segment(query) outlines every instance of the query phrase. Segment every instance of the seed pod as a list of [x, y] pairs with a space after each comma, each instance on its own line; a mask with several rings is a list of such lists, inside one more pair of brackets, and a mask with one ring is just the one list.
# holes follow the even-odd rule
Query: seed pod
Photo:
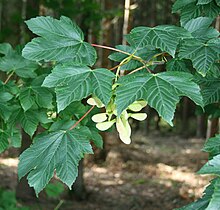
[[123, 119], [122, 117], [118, 117], [116, 122], [116, 126], [118, 133], [119, 131], [119, 136], [123, 143], [124, 142], [126, 144], [130, 144], [131, 142], [131, 137], [130, 139], [131, 133], [131, 128], [128, 122], [125, 118]]
[[147, 118], [147, 114], [145, 113], [133, 113], [129, 115], [131, 116], [130, 117], [139, 121], [142, 121], [146, 119]]
[[121, 133], [119, 133], [119, 137], [123, 143], [127, 144], [131, 144], [131, 140], [130, 136], [127, 136]]
[[100, 130], [100, 131], [104, 131], [109, 129], [111, 126], [112, 128], [112, 126], [115, 122], [115, 120], [113, 120], [111, 121], [101, 122], [96, 124], [96, 128]]
[[106, 121], [107, 120], [107, 116], [106, 113], [98, 113], [100, 114], [96, 114], [92, 116], [92, 120], [97, 123]]
[[128, 109], [135, 112], [138, 112], [147, 105], [147, 102], [143, 100], [138, 100], [140, 101], [136, 101], [132, 103], [132, 104], [128, 106]]
[[147, 107], [147, 102], [144, 100], [138, 100], [140, 101], [135, 101], [142, 106], [144, 108], [146, 105]]
[[135, 112], [139, 112], [143, 107], [139, 104], [138, 103], [134, 103], [130, 105], [129, 104], [128, 109]]
[[101, 101], [100, 99], [95, 96], [92, 97], [87, 100], [87, 102], [89, 105], [93, 105], [94, 107], [94, 105], [98, 107], [99, 108], [105, 107], [104, 106], [104, 105]]

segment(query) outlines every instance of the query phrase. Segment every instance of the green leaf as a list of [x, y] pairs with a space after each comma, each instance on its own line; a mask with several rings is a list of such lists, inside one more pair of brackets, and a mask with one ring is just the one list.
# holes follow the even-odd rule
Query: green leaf
[[90, 137], [92, 141], [95, 145], [97, 148], [103, 149], [103, 140], [101, 134], [100, 136], [99, 131], [100, 130], [96, 129], [96, 127], [89, 127], [91, 133], [91, 137]]
[[48, 88], [37, 86], [33, 86], [32, 89], [35, 96], [35, 99], [38, 106], [43, 108], [47, 108], [49, 109], [53, 107], [52, 103], [53, 101], [53, 97], [52, 93], [48, 90]]
[[207, 4], [213, 1], [211, 0], [198, 0], [197, 5], [202, 5]]
[[204, 100], [204, 105], [206, 105], [220, 102], [220, 78], [216, 78], [212, 77], [208, 76], [210, 77], [205, 77], [201, 78], [198, 82], [200, 84], [201, 90], [202, 95]]
[[58, 130], [67, 130], [71, 128], [76, 122], [77, 121], [69, 120], [58, 120], [54, 122], [49, 129], [49, 132], [56, 132]]
[[218, 4], [217, 2], [218, 6], [215, 5], [217, 4], [213, 1], [211, 2], [210, 3], [203, 6], [202, 5], [204, 17], [205, 16], [213, 18], [216, 18], [220, 13], [220, 9], [219, 2]]
[[220, 179], [218, 178], [215, 183], [214, 186], [214, 191], [212, 195], [212, 197], [207, 208], [205, 209], [208, 210], [216, 210], [220, 209], [220, 201], [219, 203], [220, 197]]
[[0, 100], [2, 103], [7, 102], [13, 98], [13, 95], [10, 93], [3, 90], [2, 91], [0, 87]]
[[32, 106], [37, 104], [39, 107], [44, 108], [48, 108], [48, 109], [53, 107], [52, 102], [53, 96], [49, 90], [47, 88], [39, 86], [30, 86], [28, 87], [23, 89], [20, 94], [19, 97], [20, 102], [22, 107], [24, 110], [25, 111], [29, 110]]
[[177, 12], [179, 10], [192, 3], [194, 3], [198, 0], [183, 0], [185, 1], [181, 0], [176, 0], [174, 4], [173, 5], [172, 10], [173, 12]]
[[212, 23], [213, 22], [213, 18], [205, 17], [199, 17], [197, 18], [191, 19], [191, 20], [187, 22], [184, 26], [185, 29], [192, 33], [198, 31], [196, 30], [200, 30], [202, 28], [207, 28], [205, 29], [209, 28], [209, 27]]
[[0, 131], [0, 153], [4, 151], [4, 150], [8, 148], [9, 144], [8, 139], [9, 136], [8, 135], [5, 131], [1, 130]]
[[21, 124], [21, 126], [27, 134], [28, 134], [32, 137], [35, 132], [37, 129], [39, 122], [38, 115], [38, 111], [36, 110], [29, 110], [20, 114], [19, 119], [18, 119]]
[[4, 43], [0, 44], [0, 53], [4, 55], [8, 55], [12, 53], [13, 51], [13, 50], [12, 46], [8, 43]]
[[48, 116], [47, 112], [43, 109], [44, 110], [38, 110], [38, 114], [37, 117], [39, 121], [39, 123], [43, 124], [47, 124], [53, 122], [53, 121], [54, 120], [49, 117]]
[[19, 96], [19, 99], [22, 107], [24, 111], [26, 111], [32, 107], [35, 102], [35, 97], [33, 96], [33, 92], [31, 88], [26, 88], [22, 90]]
[[186, 61], [176, 58], [172, 59], [166, 63], [166, 67], [167, 71], [175, 71], [186, 72], [190, 73], [190, 71], [187, 65]]
[[150, 46], [153, 47], [158, 48], [163, 51], [167, 52], [174, 57], [176, 50], [177, 46], [179, 43], [180, 39], [184, 37], [188, 38], [192, 36], [184, 29], [176, 26], [162, 25], [161, 26], [157, 26], [153, 28], [145, 27], [139, 27], [135, 28], [126, 36], [128, 40], [129, 43], [133, 43], [131, 44], [134, 45], [135, 49], [137, 49]]
[[55, 87], [55, 91], [57, 96], [58, 112], [66, 108], [71, 102], [78, 101], [88, 96], [92, 93], [96, 95], [106, 106], [111, 98], [112, 86], [112, 81], [115, 76], [113, 73], [108, 70], [103, 68], [101, 69], [97, 69], [91, 70], [88, 66], [70, 65], [57, 65], [53, 70], [51, 74], [47, 76], [42, 86], [49, 87]]
[[62, 119], [66, 119], [68, 120], [73, 118], [73, 114], [77, 119], [80, 119], [88, 110], [86, 106], [84, 105], [79, 101], [75, 102], [74, 102], [67, 106], [64, 110], [59, 113], [59, 115]]
[[22, 55], [26, 58], [30, 60], [37, 61], [43, 60], [48, 61], [73, 61], [76, 63], [88, 65], [92, 65], [95, 63], [97, 55], [95, 49], [89, 44], [83, 41], [84, 37], [82, 32], [80, 28], [68, 18], [63, 16], [58, 20], [51, 17], [44, 17], [42, 16], [40, 17], [33, 18], [25, 22], [30, 30], [41, 37], [36, 38], [26, 45], [23, 51]]
[[213, 20], [213, 18], [203, 17], [199, 17], [194, 19], [193, 19], [186, 23], [184, 27], [187, 30], [191, 33], [193, 37], [199, 40], [204, 41], [204, 42], [210, 40], [208, 39], [216, 38], [219, 36], [219, 32], [217, 30], [209, 26], [212, 24]]
[[220, 7], [220, 0], [215, 0], [216, 4]]
[[198, 72], [204, 76], [205, 76], [208, 71], [209, 71], [211, 67], [214, 63], [219, 57], [220, 51], [220, 40], [216, 39], [213, 39], [204, 44], [204, 43], [201, 42], [193, 40], [185, 42], [184, 43], [181, 47], [180, 50], [179, 57], [182, 58], [190, 59], [192, 61], [193, 65], [193, 66]]
[[27, 178], [30, 186], [34, 188], [37, 195], [47, 184], [54, 174], [55, 169], [56, 170], [56, 174], [59, 179], [66, 184], [67, 184], [70, 189], [77, 176], [78, 170], [78, 162], [83, 158], [84, 154], [92, 154], [93, 152], [87, 136], [84, 132], [84, 129], [76, 129], [69, 131], [63, 130], [57, 131], [47, 134], [47, 133], [39, 135], [39, 137], [36, 137], [33, 145], [21, 154], [19, 159], [20, 161], [18, 167], [18, 175], [20, 179], [28, 173], [29, 173]]
[[16, 53], [13, 53], [0, 58], [0, 70], [6, 72], [14, 71], [18, 76], [25, 78], [34, 78], [36, 75], [36, 73], [34, 72], [38, 67], [37, 63], [27, 60], [20, 55]]
[[176, 106], [180, 99], [180, 96], [186, 96], [193, 100], [197, 105], [203, 106], [202, 97], [200, 93], [200, 90], [197, 84], [193, 82], [193, 78], [191, 74], [179, 72], [166, 72], [162, 73], [155, 74], [141, 73], [134, 73], [134, 74], [122, 77], [118, 82], [119, 86], [116, 91], [116, 101], [117, 111], [119, 115], [131, 104], [135, 101], [142, 99], [147, 101], [150, 106], [156, 109], [160, 116], [165, 120], [172, 126], [172, 119], [173, 119]]
[[199, 16], [204, 16], [212, 18], [216, 18], [220, 12], [220, 7], [216, 7], [215, 1], [214, 3], [213, 1], [208, 4], [204, 5], [197, 5], [194, 3], [189, 4], [183, 8], [182, 7], [181, 14], [181, 25], [183, 26], [190, 20], [194, 18], [201, 17]]
[[198, 174], [207, 174], [218, 175], [219, 177], [220, 173], [220, 155], [217, 155], [212, 158], [214, 159], [209, 160], [198, 172]]
[[10, 146], [17, 148], [21, 147], [21, 139], [22, 141], [21, 133], [20, 129], [18, 129], [14, 128], [11, 135], [9, 139], [10, 143]]
[[4, 121], [7, 121], [11, 115], [12, 113], [11, 109], [9, 104], [5, 103], [1, 103], [0, 101], [0, 115]]
[[204, 153], [205, 152], [208, 152], [211, 157], [212, 157], [219, 154], [220, 150], [220, 135], [215, 135], [217, 136], [208, 139], [205, 144], [203, 148]]

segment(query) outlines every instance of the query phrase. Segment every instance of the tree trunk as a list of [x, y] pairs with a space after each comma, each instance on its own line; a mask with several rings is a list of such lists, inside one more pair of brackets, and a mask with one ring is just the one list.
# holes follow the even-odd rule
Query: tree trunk
[[124, 34], [125, 36], [128, 32], [129, 21], [130, 11], [130, 2], [131, 4], [130, 0], [125, 0], [124, 11], [124, 15], [123, 30], [123, 37], [122, 44], [125, 45], [126, 45], [126, 40]]
[[[34, 190], [28, 185], [27, 176], [25, 176], [19, 181], [17, 186], [16, 189], [16, 198], [20, 200], [25, 201], [36, 200], [36, 196]], [[22, 142], [20, 152], [21, 153], [28, 148], [29, 148], [32, 142], [32, 141], [29, 135], [24, 132], [22, 128]]]
[[197, 121], [196, 136], [198, 138], [205, 138], [206, 136], [206, 118], [204, 114], [203, 115], [199, 115], [196, 117]]
[[207, 132], [206, 137], [207, 139], [215, 136], [215, 134], [217, 134], [219, 130], [219, 118], [212, 118], [214, 119], [209, 119], [208, 121]]
[[188, 124], [189, 116], [189, 99], [185, 97], [183, 99], [182, 106], [183, 104], [182, 113], [182, 121], [181, 126], [182, 124], [182, 130], [181, 132], [183, 136], [187, 136], [188, 135], [187, 131], [188, 133], [188, 126], [189, 122]]
[[75, 182], [74, 183], [72, 187], [72, 191], [71, 189], [69, 192], [70, 197], [75, 199], [78, 200], [85, 200], [87, 196], [87, 195], [84, 182], [83, 173], [83, 167], [84, 169], [83, 164], [84, 166], [83, 161], [82, 159], [79, 163], [78, 170], [78, 175]]

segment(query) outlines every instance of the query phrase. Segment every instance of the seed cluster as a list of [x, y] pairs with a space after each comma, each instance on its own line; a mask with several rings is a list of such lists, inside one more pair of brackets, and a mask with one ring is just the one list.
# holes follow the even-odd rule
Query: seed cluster
[[[141, 121], [145, 120], [148, 114], [144, 113], [134, 113], [141, 111], [147, 104], [147, 102], [143, 100], [136, 101], [129, 105], [126, 110], [124, 110], [119, 116], [117, 113], [116, 106], [113, 99], [112, 98], [106, 108], [106, 112], [93, 115], [92, 120], [97, 123], [96, 126], [100, 131], [104, 131], [110, 128], [115, 124], [116, 124], [116, 128], [119, 134], [120, 139], [126, 144], [130, 144], [131, 142], [131, 127], [129, 123], [128, 119], [131, 118]], [[87, 100], [87, 103], [91, 105], [95, 105], [99, 108], [105, 107], [104, 106], [104, 105], [95, 95]], [[133, 112], [128, 112], [128, 111], [132, 111]]]

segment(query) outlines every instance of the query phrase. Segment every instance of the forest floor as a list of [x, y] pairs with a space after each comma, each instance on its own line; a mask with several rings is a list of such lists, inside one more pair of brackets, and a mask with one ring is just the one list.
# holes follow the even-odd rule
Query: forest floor
[[[169, 210], [183, 206], [201, 196], [204, 188], [208, 183], [210, 177], [204, 176], [200, 176], [195, 174], [207, 160], [207, 154], [200, 151], [204, 143], [204, 139], [189, 138], [187, 139], [176, 136], [171, 136], [154, 133], [146, 137], [136, 132], [133, 136], [131, 145], [125, 145], [119, 141], [116, 135], [109, 135], [106, 143], [107, 155], [105, 163], [96, 164], [91, 160], [92, 156], [86, 157], [84, 174], [88, 197], [85, 201], [75, 201], [65, 200], [59, 209], [62, 210]], [[4, 155], [0, 159], [0, 187], [13, 190], [16, 186], [17, 176], [16, 171], [18, 162], [17, 158], [10, 158]], [[30, 209], [53, 210], [59, 201], [39, 203], [36, 205], [32, 204]]]

